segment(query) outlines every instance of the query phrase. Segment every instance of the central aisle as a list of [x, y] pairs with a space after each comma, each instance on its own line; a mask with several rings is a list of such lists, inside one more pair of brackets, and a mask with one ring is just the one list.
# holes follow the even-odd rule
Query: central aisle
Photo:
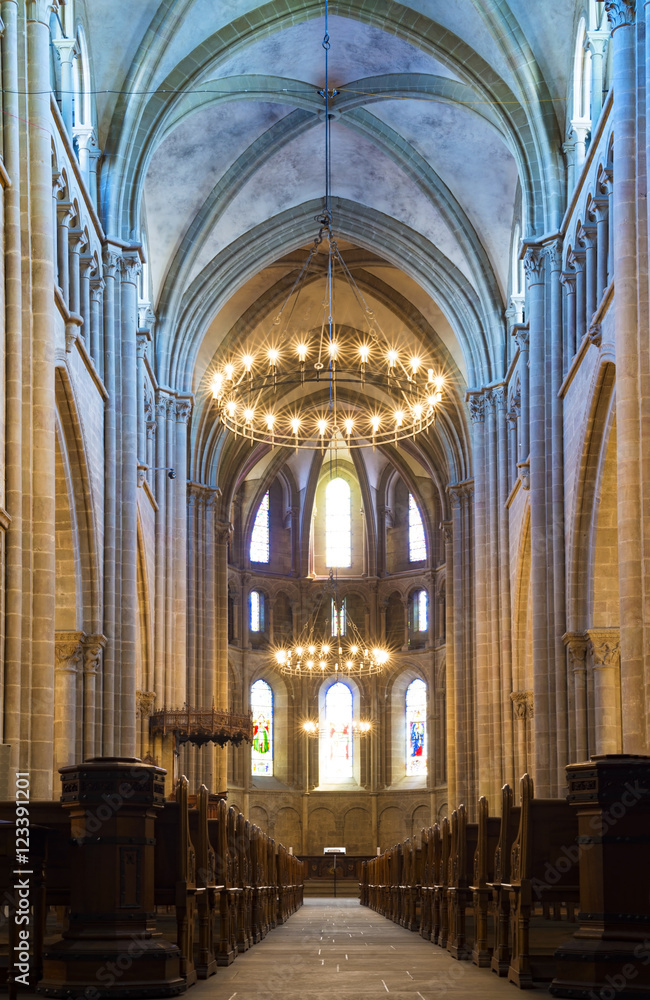
[[455, 961], [442, 949], [360, 905], [357, 899], [330, 899], [310, 898], [286, 923], [270, 932], [264, 940], [242, 955], [229, 968], [220, 968], [216, 976], [191, 988], [193, 1000], [327, 1000], [355, 1000], [360, 997], [367, 1000], [389, 996], [395, 1000], [437, 1000], [442, 997], [480, 1000], [516, 1000], [517, 990], [487, 970], [479, 970], [470, 963]]

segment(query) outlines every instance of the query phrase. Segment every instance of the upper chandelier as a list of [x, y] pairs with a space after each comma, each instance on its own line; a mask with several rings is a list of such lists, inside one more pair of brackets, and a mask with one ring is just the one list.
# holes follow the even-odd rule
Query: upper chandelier
[[[331, 102], [338, 92], [329, 89], [329, 60], [328, 7], [325, 1], [325, 88], [319, 92], [325, 103], [325, 192], [323, 212], [315, 219], [319, 228], [308, 256], [266, 335], [246, 344], [229, 358], [222, 359], [212, 375], [210, 387], [222, 423], [234, 433], [255, 442], [298, 449], [354, 448], [394, 443], [423, 432], [434, 422], [445, 386], [444, 374], [425, 355], [424, 350], [395, 333], [386, 334], [366, 301], [343, 258], [334, 238], [331, 205]], [[360, 314], [359, 326], [337, 321], [336, 314], [345, 296]], [[301, 294], [312, 280], [323, 280], [324, 288], [319, 306], [300, 307], [311, 296]], [[319, 252], [322, 243], [327, 254]]]

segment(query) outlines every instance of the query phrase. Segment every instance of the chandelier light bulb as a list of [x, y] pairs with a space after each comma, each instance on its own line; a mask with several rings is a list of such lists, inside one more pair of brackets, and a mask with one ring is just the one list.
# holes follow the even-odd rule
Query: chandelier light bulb
[[219, 373], [215, 373], [212, 378], [211, 387], [214, 400], [219, 398], [222, 392], [223, 382], [223, 376]]
[[251, 354], [247, 354], [242, 357], [242, 364], [246, 373], [250, 374], [252, 366], [254, 362], [254, 358]]
[[254, 409], [250, 408], [246, 408], [244, 411], [244, 417], [247, 423], [251, 423], [254, 418]]
[[315, 647], [316, 646], [310, 645], [308, 648], [308, 652], [311, 656], [315, 655], [316, 650]]
[[318, 421], [317, 427], [318, 425], [318, 430], [321, 436], [325, 435], [327, 428], [327, 421], [322, 419]]
[[304, 650], [302, 646], [297, 646], [295, 652], [296, 650], [296, 654], [298, 657], [302, 657]]
[[226, 405], [226, 409], [228, 414], [231, 418], [235, 416], [236, 411], [237, 407], [235, 400], [230, 400]]
[[305, 362], [308, 350], [307, 344], [302, 343], [297, 346], [297, 352], [300, 362], [303, 363]]
[[411, 357], [410, 363], [411, 369], [414, 375], [416, 375], [418, 371], [421, 366], [421, 359], [417, 357]]
[[413, 407], [413, 413], [415, 420], [419, 422], [422, 418], [423, 412], [423, 408], [421, 404], [415, 404]]
[[390, 368], [394, 368], [398, 360], [398, 352], [394, 350], [389, 350], [387, 354], [387, 358]]
[[366, 364], [368, 361], [370, 350], [369, 346], [364, 344], [359, 347], [359, 353], [362, 363]]
[[329, 345], [328, 350], [330, 356], [333, 360], [337, 359], [339, 348], [338, 342], [331, 341]]
[[329, 645], [323, 645], [322, 648], [322, 654], [326, 656], [327, 655], [329, 654], [330, 650], [330, 649]]
[[271, 365], [274, 366], [276, 365], [279, 359], [279, 351], [273, 348], [268, 351], [268, 359]]
[[373, 430], [373, 434], [376, 434], [379, 429], [381, 423], [381, 419], [378, 415], [371, 416], [371, 425]]
[[265, 418], [268, 429], [272, 429], [275, 422], [275, 416], [272, 414], [267, 414]]
[[347, 435], [349, 436], [352, 432], [354, 424], [352, 419], [349, 418], [344, 421], [344, 427]]
[[292, 432], [296, 435], [298, 434], [300, 427], [300, 423], [301, 423], [299, 418], [292, 418], [291, 423]]
[[401, 410], [396, 410], [394, 416], [396, 426], [399, 427], [402, 425], [404, 417], [404, 412]]

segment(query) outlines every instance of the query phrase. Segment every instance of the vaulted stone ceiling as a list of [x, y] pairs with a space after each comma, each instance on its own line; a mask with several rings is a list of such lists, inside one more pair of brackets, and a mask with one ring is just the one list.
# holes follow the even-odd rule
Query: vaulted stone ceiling
[[[331, 84], [338, 92], [333, 102], [332, 164], [335, 228], [357, 254], [354, 271], [374, 307], [392, 312], [394, 321], [427, 331], [453, 379], [456, 415], [442, 448], [447, 455], [447, 476], [470, 474], [463, 398], [465, 389], [503, 377], [506, 360], [504, 313], [507, 302], [513, 224], [521, 213], [523, 233], [539, 234], [559, 224], [564, 176], [560, 151], [574, 21], [578, 6], [571, 0], [412, 0], [406, 5], [386, 1], [330, 0]], [[250, 0], [115, 1], [110, 7], [85, 0], [100, 137], [107, 158], [103, 176], [106, 231], [120, 237], [146, 239], [152, 303], [158, 321], [156, 347], [162, 380], [198, 392], [220, 345], [255, 307], [261, 324], [275, 285], [295, 264], [295, 255], [315, 234], [314, 218], [323, 198], [323, 155], [324, 11], [323, 0], [286, 0], [260, 4]]]

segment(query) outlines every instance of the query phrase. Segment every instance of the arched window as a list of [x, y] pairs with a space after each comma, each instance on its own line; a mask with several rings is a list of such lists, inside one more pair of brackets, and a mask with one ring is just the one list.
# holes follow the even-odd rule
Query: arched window
[[345, 636], [347, 629], [347, 617], [346, 598], [343, 598], [338, 607], [335, 598], [331, 597], [331, 636]]
[[267, 491], [262, 499], [258, 508], [251, 537], [250, 548], [250, 562], [269, 563], [269, 541], [270, 537], [269, 524], [269, 491]]
[[410, 648], [419, 648], [425, 645], [429, 626], [428, 599], [428, 592], [424, 589], [419, 589], [412, 594], [409, 600], [409, 644]]
[[427, 553], [425, 535], [422, 519], [414, 497], [409, 492], [409, 561], [415, 562], [426, 560]]
[[251, 632], [257, 633], [261, 633], [265, 631], [265, 617], [264, 613], [265, 607], [264, 595], [260, 591], [254, 590], [250, 592], [249, 603], [250, 610], [249, 627]]
[[407, 689], [405, 701], [406, 721], [406, 776], [421, 775], [426, 775], [427, 769], [426, 711], [427, 707], [427, 686], [421, 679], [414, 679]]
[[353, 741], [352, 722], [353, 706], [352, 691], [345, 683], [337, 682], [328, 689], [325, 698], [325, 710], [327, 753], [325, 763], [325, 781], [335, 781], [353, 777]]
[[340, 477], [329, 481], [325, 491], [326, 509], [326, 567], [351, 567], [351, 499], [350, 488], [347, 482]]
[[273, 776], [273, 693], [269, 684], [265, 681], [260, 679], [253, 683], [250, 694], [250, 704], [253, 717], [253, 728], [254, 736], [251, 754], [251, 775], [258, 775]]

